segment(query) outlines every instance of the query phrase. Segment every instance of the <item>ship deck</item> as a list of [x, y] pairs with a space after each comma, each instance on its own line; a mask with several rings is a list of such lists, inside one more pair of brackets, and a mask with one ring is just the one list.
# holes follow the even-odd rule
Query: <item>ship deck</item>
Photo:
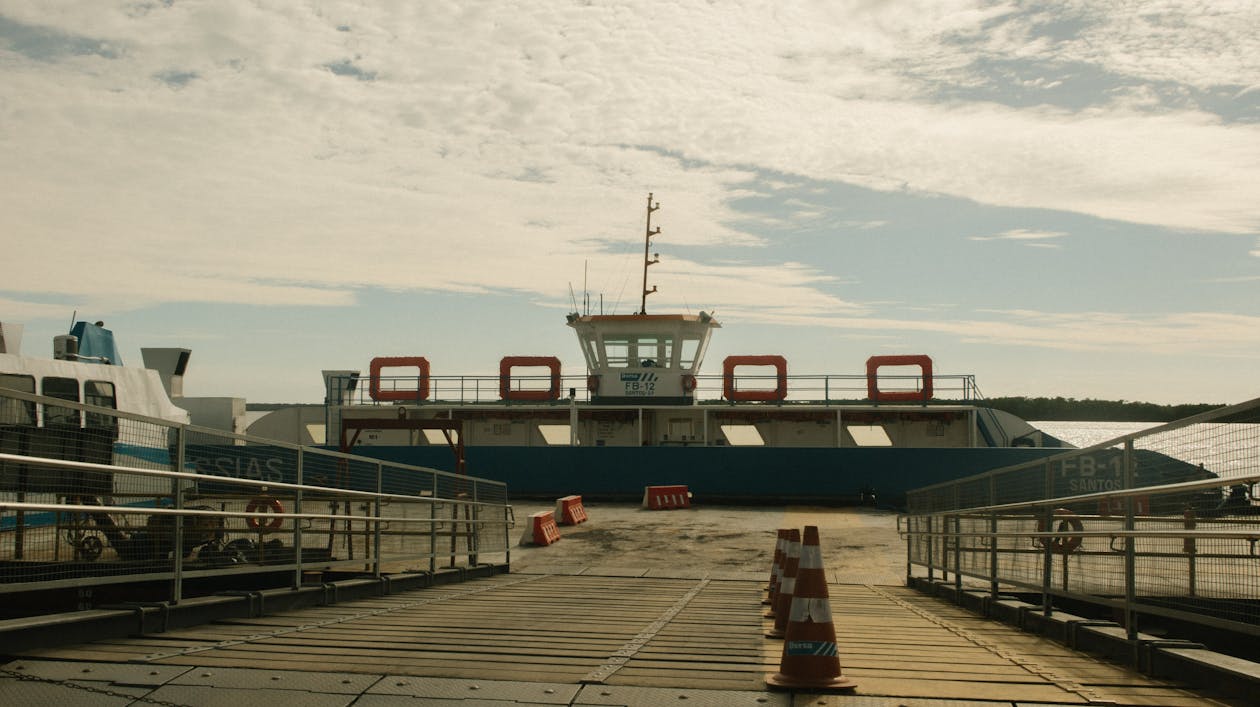
[[[1069, 705], [1074, 704], [1169, 705], [1237, 704], [1080, 653], [901, 586], [897, 555], [882, 543], [897, 543], [893, 515], [854, 509], [713, 509], [652, 513], [623, 508], [588, 508], [592, 521], [569, 529], [555, 545], [513, 551], [512, 572], [466, 582], [249, 618], [236, 618], [159, 633], [27, 651], [2, 668], [0, 692], [9, 704], [152, 704], [222, 705], [265, 704], [334, 705], [501, 704], [605, 705], [702, 704], [727, 705]], [[777, 670], [781, 643], [763, 637], [762, 599], [770, 554], [748, 552], [779, 525], [803, 521], [820, 525], [843, 675], [858, 683], [852, 695], [768, 692], [764, 676]], [[620, 548], [637, 517], [639, 542], [631, 551]]]

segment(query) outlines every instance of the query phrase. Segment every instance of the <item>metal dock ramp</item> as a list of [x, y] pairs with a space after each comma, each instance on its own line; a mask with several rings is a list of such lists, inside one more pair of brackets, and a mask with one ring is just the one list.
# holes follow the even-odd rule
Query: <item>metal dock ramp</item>
[[870, 705], [1049, 704], [1180, 705], [1233, 704], [1099, 660], [903, 587], [831, 583], [830, 590], [843, 673], [859, 683], [855, 695], [806, 696], [766, 691], [764, 675], [777, 669], [781, 643], [764, 638], [761, 600], [763, 583], [744, 572], [740, 579], [576, 574], [503, 574], [456, 584], [258, 617], [232, 619], [166, 632], [27, 652], [3, 668], [0, 696], [6, 704], [129, 704], [124, 695], [145, 704], [231, 705], [266, 704], [355, 705], [417, 705], [449, 700], [545, 704], [801, 704]]

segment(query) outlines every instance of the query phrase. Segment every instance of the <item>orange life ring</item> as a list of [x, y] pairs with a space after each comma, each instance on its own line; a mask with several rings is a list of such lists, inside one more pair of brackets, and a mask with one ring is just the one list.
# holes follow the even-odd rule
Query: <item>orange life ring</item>
[[[370, 364], [369, 395], [376, 402], [414, 402], [427, 400], [430, 393], [430, 365], [425, 357], [374, 357]], [[418, 371], [416, 388], [411, 390], [381, 390], [381, 371], [386, 368], [403, 368], [415, 367]]]
[[[746, 356], [728, 356], [723, 362], [723, 397], [730, 401], [783, 401], [787, 395], [787, 368], [786, 359], [779, 355], [750, 355]], [[734, 374], [735, 368], [742, 365], [761, 366], [774, 366], [776, 373], [776, 387], [772, 390], [747, 390], [741, 391], [735, 389]]]
[[690, 374], [683, 374], [681, 380], [682, 390], [687, 393], [690, 393], [696, 390], [697, 386], [697, 380], [695, 376]]
[[588, 376], [587, 383], [588, 391], [592, 394], [597, 394], [599, 389], [600, 375], [593, 374]]
[[[272, 532], [279, 529], [282, 524], [283, 520], [279, 515], [270, 514], [284, 514], [283, 505], [277, 499], [260, 497], [250, 501], [246, 508], [246, 513], [255, 514], [246, 518], [246, 524], [250, 529], [264, 533]], [[266, 521], [260, 512], [266, 510]]]
[[[872, 356], [866, 361], [868, 399], [877, 402], [925, 402], [933, 398], [933, 371], [931, 358], [925, 355], [892, 355], [888, 356]], [[878, 369], [882, 366], [918, 366], [921, 371], [921, 389], [913, 391], [880, 391], [878, 387]]]
[[[501, 359], [500, 368], [500, 398], [506, 401], [538, 401], [559, 400], [561, 390], [561, 361], [555, 356], [508, 356]], [[511, 385], [511, 368], [518, 367], [546, 367], [550, 372], [549, 388], [545, 390], [512, 390]]]
[[[1064, 532], [1070, 530], [1076, 533], [1081, 533], [1084, 529], [1082, 521], [1070, 509], [1060, 508], [1054, 511], [1054, 516], [1058, 520], [1055, 532]], [[1049, 538], [1049, 546], [1052, 551], [1061, 554], [1070, 554], [1079, 548], [1083, 540], [1082, 535], [1063, 535]], [[1038, 518], [1037, 533], [1046, 532], [1046, 524], [1045, 517]], [[1040, 546], [1044, 547], [1047, 539], [1039, 537], [1035, 542]]]

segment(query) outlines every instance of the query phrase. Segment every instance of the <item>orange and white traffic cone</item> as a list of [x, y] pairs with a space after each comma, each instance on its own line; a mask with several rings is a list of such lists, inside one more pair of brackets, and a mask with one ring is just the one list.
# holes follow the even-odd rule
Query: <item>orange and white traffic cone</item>
[[806, 526], [800, 554], [779, 672], [766, 677], [767, 684], [772, 688], [799, 689], [815, 691], [851, 690], [857, 687], [856, 682], [842, 675], [821, 553], [817, 526]]
[[774, 598], [777, 591], [777, 586], [781, 569], [783, 551], [787, 530], [785, 529], [778, 529], [774, 555], [770, 572], [770, 577], [767, 585], [765, 589], [768, 593], [761, 603], [764, 605], [770, 605], [771, 609], [768, 611], [767, 618], [772, 618], [774, 610]]
[[763, 634], [769, 638], [784, 638], [788, 616], [790, 611], [801, 548], [800, 533], [798, 529], [792, 528], [787, 531], [787, 538], [785, 542], [783, 573], [780, 580], [772, 612], [775, 624]]

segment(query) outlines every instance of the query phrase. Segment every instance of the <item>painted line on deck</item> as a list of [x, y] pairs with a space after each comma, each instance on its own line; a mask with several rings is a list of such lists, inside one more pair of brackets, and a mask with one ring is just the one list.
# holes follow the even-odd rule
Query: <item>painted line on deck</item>
[[627, 642], [618, 650], [611, 654], [605, 662], [580, 680], [583, 684], [601, 684], [623, 667], [700, 593], [713, 581], [707, 578], [701, 580], [669, 608], [662, 613], [660, 617]]

